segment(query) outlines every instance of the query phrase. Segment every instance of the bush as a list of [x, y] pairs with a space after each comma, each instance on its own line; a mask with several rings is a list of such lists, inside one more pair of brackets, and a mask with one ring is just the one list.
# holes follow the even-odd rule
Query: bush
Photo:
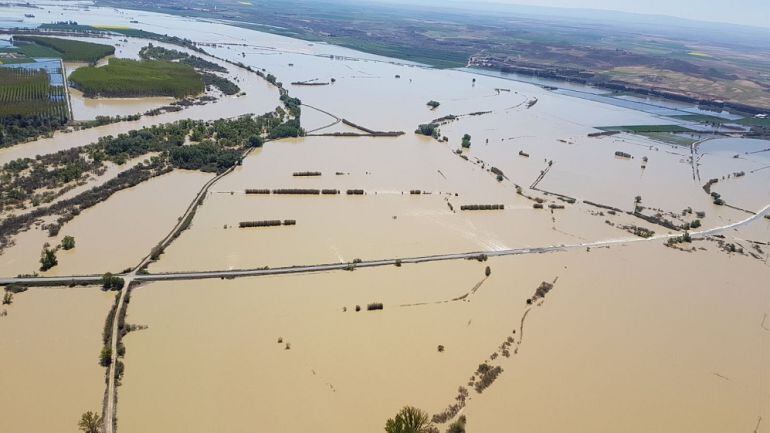
[[104, 346], [101, 351], [99, 361], [100, 365], [104, 367], [108, 367], [111, 363], [111, 358], [112, 352], [110, 347], [106, 346]]
[[102, 276], [102, 287], [106, 290], [121, 290], [124, 286], [125, 283], [123, 278], [114, 275], [110, 273], [107, 273]]
[[65, 236], [61, 242], [61, 245], [64, 250], [70, 250], [74, 248], [75, 246], [75, 240], [73, 236]]
[[468, 134], [464, 134], [463, 138], [462, 136], [462, 141], [461, 146], [464, 148], [470, 148], [471, 146], [471, 136]]
[[447, 429], [447, 433], [466, 433], [466, 424], [467, 420], [465, 415], [461, 415], [458, 420], [450, 424], [449, 428]]
[[418, 125], [418, 127], [415, 131], [416, 134], [424, 135], [438, 139], [439, 135], [439, 125], [435, 123], [430, 123], [428, 124], [422, 124]]
[[41, 266], [40, 271], [46, 271], [50, 269], [58, 264], [58, 262], [55, 251], [50, 249], [46, 247], [42, 251], [40, 260]]
[[382, 310], [384, 307], [382, 303], [371, 303], [367, 305], [367, 310], [369, 311], [378, 310]]

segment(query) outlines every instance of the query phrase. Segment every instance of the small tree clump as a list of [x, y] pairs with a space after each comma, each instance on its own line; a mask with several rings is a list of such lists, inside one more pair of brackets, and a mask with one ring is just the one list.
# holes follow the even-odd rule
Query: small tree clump
[[391, 418], [386, 421], [385, 430], [386, 433], [433, 433], [438, 431], [430, 421], [427, 413], [417, 408], [410, 406], [404, 406], [393, 419]]
[[471, 136], [468, 134], [464, 134], [464, 135], [462, 138], [461, 146], [466, 149], [471, 147]]
[[75, 238], [72, 236], [67, 235], [63, 238], [61, 242], [61, 245], [64, 250], [70, 250], [74, 248], [75, 246]]
[[41, 265], [40, 270], [42, 271], [46, 271], [57, 265], [58, 263], [55, 250], [50, 249], [46, 246], [41, 253], [40, 261]]
[[99, 361], [100, 365], [104, 367], [108, 367], [111, 363], [111, 359], [112, 353], [111, 348], [107, 346], [104, 346], [101, 351]]
[[125, 283], [123, 278], [117, 276], [110, 273], [107, 273], [102, 276], [102, 287], [106, 290], [121, 290], [124, 286]]
[[466, 433], [466, 427], [467, 419], [465, 415], [460, 415], [460, 417], [454, 422], [450, 424], [448, 430], [447, 428], [447, 433]]
[[82, 414], [81, 418], [78, 424], [79, 429], [84, 433], [100, 433], [102, 430], [103, 421], [100, 415], [94, 412], [89, 411]]

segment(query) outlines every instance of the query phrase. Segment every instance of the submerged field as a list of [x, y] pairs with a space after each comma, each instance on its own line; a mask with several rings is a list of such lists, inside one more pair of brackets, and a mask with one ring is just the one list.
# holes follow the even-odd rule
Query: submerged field
[[[111, 39], [118, 57], [174, 60], [227, 77], [245, 93], [177, 111], [57, 135], [0, 151], [5, 185], [0, 225], [19, 215], [23, 222], [0, 253], [0, 278], [36, 273], [47, 276], [121, 274], [132, 290], [114, 327], [104, 326], [116, 294], [129, 294], [127, 286], [110, 293], [87, 288], [31, 288], [0, 308], [0, 353], [8, 352], [13, 375], [0, 372], [3, 403], [0, 431], [75, 432], [80, 415], [89, 410], [101, 413], [107, 369], [99, 366], [103, 330], [116, 332], [117, 397], [115, 406], [118, 432], [251, 432], [257, 429], [279, 432], [375, 432], [405, 404], [420, 407], [445, 432], [450, 421], [467, 415], [469, 432], [696, 432], [760, 431], [769, 414], [770, 297], [766, 287], [770, 233], [770, 141], [733, 138], [705, 140], [686, 146], [660, 141], [655, 134], [693, 134], [684, 121], [712, 121], [686, 105], [656, 107], [666, 113], [604, 103], [530, 84], [455, 70], [436, 70], [340, 48], [184, 18], [94, 7], [82, 12], [81, 26], [134, 29]], [[81, 69], [99, 85], [111, 86], [105, 72], [115, 64], [133, 92], [152, 84], [145, 62], [113, 59], [107, 66]], [[142, 36], [160, 25], [181, 44], [150, 50]], [[297, 274], [236, 278], [235, 270], [267, 272], [279, 269]], [[57, 265], [40, 272], [42, 250], [55, 249]], [[419, 126], [434, 123], [440, 140], [414, 133]], [[110, 189], [81, 202], [68, 200], [106, 184]], [[25, 214], [59, 204], [55, 211], [27, 221]], [[121, 173], [133, 173], [140, 182], [116, 185]], [[138, 281], [173, 272], [178, 281]], [[173, 71], [162, 69], [162, 83], [178, 84]], [[601, 134], [606, 125], [622, 125], [614, 135]], [[53, 415], [30, 419], [30, 407]], [[74, 248], [64, 249], [67, 235], [74, 237]], [[194, 40], [211, 55], [191, 49]], [[396, 131], [382, 137], [366, 131]], [[387, 266], [367, 267], [386, 258]]]
[[72, 83], [87, 96], [92, 97], [100, 96], [105, 97], [169, 96], [180, 98], [186, 96], [193, 95], [203, 92], [204, 86], [201, 76], [189, 65], [165, 61], [144, 60], [140, 61], [124, 59], [110, 59], [109, 64], [101, 67], [89, 67], [79, 68], [69, 76]]

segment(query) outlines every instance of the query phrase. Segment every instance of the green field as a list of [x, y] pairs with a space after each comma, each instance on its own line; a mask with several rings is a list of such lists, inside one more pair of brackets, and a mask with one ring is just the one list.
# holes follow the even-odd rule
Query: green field
[[770, 127], [770, 118], [763, 118], [765, 119], [751, 117], [747, 117], [736, 122], [742, 125], [750, 126]]
[[18, 44], [19, 52], [28, 58], [57, 58], [61, 57], [61, 53], [51, 48], [34, 43], [30, 42], [19, 42]]
[[65, 90], [62, 86], [51, 86], [46, 71], [17, 68], [0, 68], [0, 148], [10, 145], [51, 132], [65, 124], [68, 119], [68, 109]]
[[629, 126], [613, 126], [596, 128], [605, 131], [616, 131], [634, 133], [658, 133], [662, 132], [666, 133], [695, 132], [694, 130], [678, 125], [633, 125]]
[[93, 97], [99, 96], [112, 97], [172, 96], [179, 98], [204, 92], [204, 85], [201, 75], [188, 65], [164, 61], [140, 61], [112, 58], [108, 65], [99, 68], [93, 67], [79, 68], [71, 74], [70, 79], [74, 86], [83, 91], [86, 96]]
[[726, 119], [715, 116], [706, 115], [698, 114], [691, 114], [689, 115], [676, 115], [671, 117], [678, 119], [694, 122], [708, 124], [719, 124], [730, 123], [730, 121]]
[[113, 46], [80, 41], [37, 36], [14, 36], [14, 42], [18, 43], [23, 53], [29, 57], [56, 57], [61, 58], [66, 61], [76, 61], [93, 63], [106, 56], [114, 54], [115, 49]]

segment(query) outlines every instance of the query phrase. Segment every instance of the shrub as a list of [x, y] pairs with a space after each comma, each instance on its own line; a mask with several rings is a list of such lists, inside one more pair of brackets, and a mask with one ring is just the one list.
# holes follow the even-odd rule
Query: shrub
[[100, 354], [100, 362], [99, 360], [100, 365], [104, 367], [108, 367], [111, 363], [111, 358], [112, 352], [110, 347], [106, 346], [104, 346], [101, 351]]
[[61, 245], [64, 250], [69, 250], [74, 248], [75, 246], [75, 240], [73, 236], [68, 235], [63, 238], [61, 242]]
[[106, 290], [121, 290], [124, 286], [125, 283], [123, 278], [117, 276], [110, 273], [107, 273], [102, 276], [102, 287]]
[[464, 148], [470, 148], [471, 146], [471, 136], [468, 134], [464, 134], [463, 138], [462, 136], [462, 141], [461, 146]]
[[45, 247], [41, 253], [40, 261], [41, 265], [40, 271], [46, 271], [50, 269], [58, 264], [58, 262], [55, 251]]
[[447, 428], [447, 433], [466, 433], [466, 423], [467, 421], [465, 415], [461, 415], [455, 422], [451, 423], [448, 429]]

